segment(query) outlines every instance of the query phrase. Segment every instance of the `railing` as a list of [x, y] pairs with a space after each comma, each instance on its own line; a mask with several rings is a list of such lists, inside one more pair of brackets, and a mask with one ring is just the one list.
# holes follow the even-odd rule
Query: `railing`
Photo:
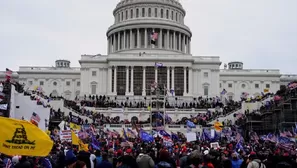
[[75, 71], [80, 71], [80, 68], [78, 67], [60, 68], [61, 67], [57, 68], [59, 67], [43, 67], [27, 66], [21, 66], [20, 68], [19, 66], [19, 71], [34, 71], [39, 70], [37, 71], [48, 70], [52, 71], [55, 70], [59, 70], [68, 71], [66, 70], [70, 71], [68, 70]]
[[244, 69], [240, 70], [236, 69], [220, 69], [220, 72], [246, 72], [261, 73], [271, 73], [275, 74], [276, 73], [280, 73], [280, 71], [276, 69], [266, 69], [268, 70], [264, 69]]
[[[113, 129], [117, 129], [121, 128], [119, 129], [126, 128], [132, 128], [132, 124], [105, 124], [104, 127], [106, 128]], [[168, 129], [183, 129], [181, 130], [187, 129], [187, 126], [185, 125], [181, 125], [169, 124], [168, 126], [167, 124], [165, 128]], [[142, 125], [138, 125], [142, 128], [147, 129], [151, 128], [151, 125], [149, 124], [140, 124]], [[196, 128], [192, 128], [195, 129], [200, 129], [204, 128], [200, 125], [196, 125]]]
[[[133, 112], [137, 112], [137, 113], [141, 111], [142, 112], [148, 112], [150, 111], [146, 109], [148, 108], [114, 108], [108, 107], [110, 108], [96, 108], [94, 109], [98, 112]], [[198, 109], [192, 108], [188, 109], [172, 108], [167, 108], [164, 110], [168, 113], [180, 112], [181, 113], [202, 113], [204, 114], [208, 111], [206, 110], [214, 111], [214, 109]], [[91, 110], [93, 108], [91, 107], [85, 107], [85, 109], [87, 109]], [[156, 108], [152, 108], [152, 111], [156, 111], [157, 110]], [[163, 109], [162, 107], [161, 112]], [[160, 112], [160, 109], [159, 110]]]

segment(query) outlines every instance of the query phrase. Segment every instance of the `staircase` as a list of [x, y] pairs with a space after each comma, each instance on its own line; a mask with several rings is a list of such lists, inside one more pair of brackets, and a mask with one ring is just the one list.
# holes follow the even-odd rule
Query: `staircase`
[[15, 97], [14, 105], [16, 106], [14, 114], [14, 118], [18, 119], [22, 119], [23, 116], [24, 118], [24, 119], [29, 121], [31, 119], [32, 115], [33, 111], [34, 112], [39, 115], [40, 119], [40, 122], [38, 123], [38, 127], [43, 130], [46, 130], [45, 124], [46, 126], [46, 122], [45, 120], [49, 121], [50, 115], [50, 108], [46, 108], [42, 105], [37, 105], [37, 101], [36, 100], [32, 100], [31, 101], [30, 96], [24, 96], [24, 94], [22, 93], [15, 93], [14, 97]]
[[239, 110], [236, 110], [224, 116], [221, 116], [210, 121], [207, 123], [212, 125], [217, 121], [222, 122], [226, 120], [231, 120], [231, 123], [234, 124], [236, 120], [236, 117], [234, 117], [234, 114], [242, 113], [242, 109], [237, 109]]

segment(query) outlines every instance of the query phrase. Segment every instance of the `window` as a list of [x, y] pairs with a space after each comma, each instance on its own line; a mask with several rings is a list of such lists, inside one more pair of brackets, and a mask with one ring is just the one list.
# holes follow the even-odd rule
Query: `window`
[[121, 13], [121, 21], [123, 21], [123, 17], [124, 13], [122, 11]]
[[80, 82], [78, 80], [77, 85], [78, 86], [80, 86]]
[[164, 16], [163, 9], [161, 9], [161, 18], [165, 17]]
[[92, 76], [96, 76], [96, 71], [92, 71]]
[[166, 19], [169, 19], [169, 10], [166, 10]]
[[33, 85], [33, 81], [29, 81], [29, 85]]
[[230, 82], [228, 85], [229, 88], [232, 88], [232, 84]]
[[221, 84], [220, 82], [219, 87], [222, 88], [222, 83]]
[[136, 18], [140, 17], [139, 16], [139, 9], [136, 9]]
[[244, 84], [242, 84], [241, 87], [244, 88], [247, 86]]
[[207, 78], [208, 78], [208, 72], [204, 72], [204, 77]]
[[128, 17], [128, 11], [126, 9], [125, 14], [125, 18], [127, 21]]
[[44, 84], [44, 81], [40, 81], [39, 84], [41, 86], [45, 85]]
[[142, 17], [145, 17], [145, 8], [142, 8]]
[[270, 88], [270, 84], [266, 84], [266, 88]]
[[53, 85], [56, 86], [57, 86], [57, 82], [53, 82]]
[[255, 84], [255, 88], [259, 88], [259, 84]]
[[158, 15], [157, 16], [158, 10], [159, 9], [155, 8], [155, 12], [154, 16], [157, 17]]
[[70, 81], [67, 81], [66, 84], [68, 86], [70, 86]]
[[96, 85], [94, 84], [92, 85], [91, 86], [91, 94], [94, 94], [92, 95], [96, 94]]
[[178, 20], [178, 13], [176, 13], [176, 17], [175, 18], [177, 22]]
[[171, 13], [171, 18], [173, 21], [174, 14], [172, 10]]
[[132, 8], [130, 12], [131, 18], [133, 18], [133, 12]]
[[204, 96], [208, 96], [208, 86], [204, 86]]
[[118, 19], [117, 19], [119, 23], [120, 21], [120, 13], [118, 13]]
[[148, 17], [151, 17], [151, 8], [149, 8], [148, 11]]

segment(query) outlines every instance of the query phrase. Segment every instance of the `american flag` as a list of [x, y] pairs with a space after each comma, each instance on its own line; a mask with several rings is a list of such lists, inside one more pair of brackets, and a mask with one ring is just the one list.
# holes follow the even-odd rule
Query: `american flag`
[[41, 119], [40, 119], [39, 115], [34, 112], [33, 112], [31, 117], [31, 121], [32, 120], [39, 122], [40, 122]]
[[12, 163], [11, 159], [7, 158], [5, 166], [5, 168], [11, 168], [12, 167]]

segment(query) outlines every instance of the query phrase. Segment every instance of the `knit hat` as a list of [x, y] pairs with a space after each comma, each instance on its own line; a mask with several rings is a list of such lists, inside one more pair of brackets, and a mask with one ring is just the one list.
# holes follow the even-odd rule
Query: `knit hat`
[[77, 159], [72, 150], [68, 150], [66, 153], [65, 159], [66, 163], [67, 166], [72, 164], [76, 162], [77, 160]]

